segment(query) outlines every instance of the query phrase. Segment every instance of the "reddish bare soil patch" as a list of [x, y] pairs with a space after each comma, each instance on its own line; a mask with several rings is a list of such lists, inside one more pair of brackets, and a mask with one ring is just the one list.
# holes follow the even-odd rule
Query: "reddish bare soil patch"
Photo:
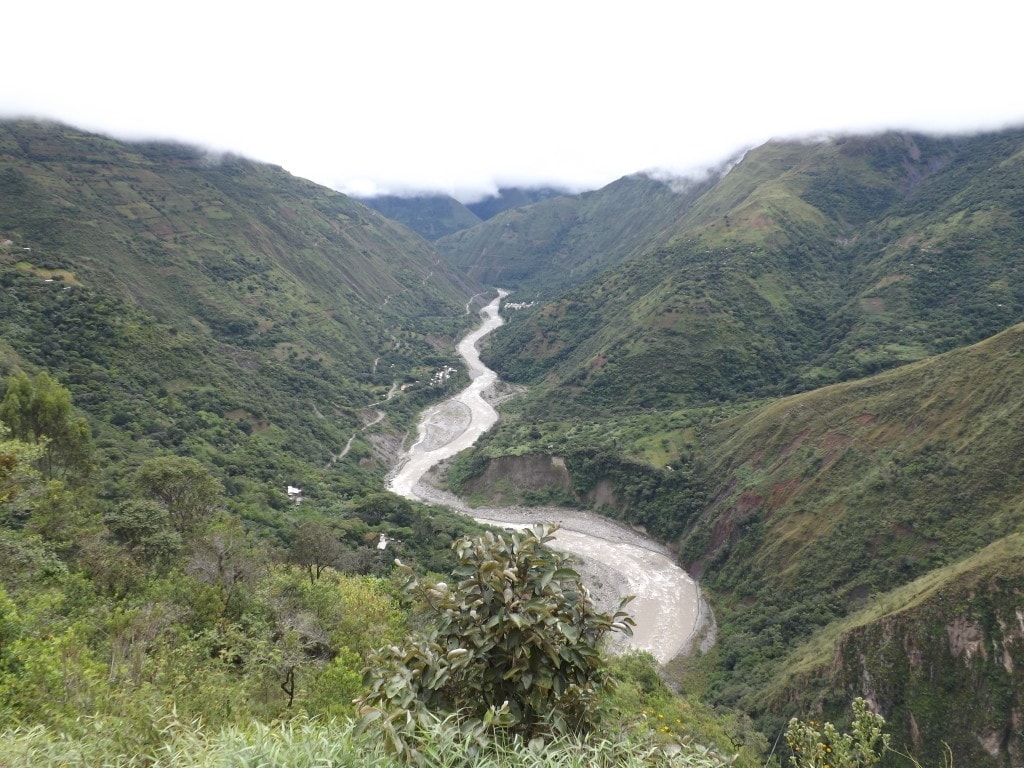
[[783, 482], [774, 484], [769, 491], [767, 510], [769, 515], [783, 506], [792, 498], [799, 486], [799, 482], [796, 478]]
[[734, 506], [737, 513], [743, 516], [746, 516], [760, 508], [764, 502], [764, 497], [749, 491], [746, 491], [738, 498]]
[[794, 452], [810, 434], [810, 430], [801, 430], [793, 439], [788, 446], [781, 451], [779, 455], [780, 458], [785, 458]]
[[823, 436], [821, 446], [823, 450], [831, 451], [837, 448], [845, 446], [852, 442], [851, 436], [836, 432], [828, 432]]
[[843, 453], [845, 448], [854, 440], [850, 437], [840, 433], [832, 432], [824, 434], [821, 448], [827, 452], [822, 461], [821, 469], [823, 469], [829, 466]]
[[678, 312], [670, 311], [666, 311], [654, 319], [653, 326], [659, 328], [674, 328], [678, 325], [681, 316]]
[[173, 227], [165, 220], [158, 220], [150, 224], [149, 231], [158, 238], [166, 242], [173, 241], [176, 233]]
[[686, 569], [694, 578], [698, 579], [702, 576], [708, 560], [723, 544], [732, 538], [735, 528], [731, 510], [725, 509], [715, 523], [710, 544], [705, 550], [707, 554], [687, 564]]

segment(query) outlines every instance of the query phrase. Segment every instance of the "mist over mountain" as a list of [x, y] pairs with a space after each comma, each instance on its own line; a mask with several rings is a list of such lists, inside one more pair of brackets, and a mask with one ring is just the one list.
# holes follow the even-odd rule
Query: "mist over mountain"
[[546, 186], [536, 187], [499, 187], [496, 194], [487, 195], [478, 200], [466, 203], [466, 207], [483, 220], [487, 220], [509, 209], [521, 207], [562, 195], [568, 194], [568, 190], [556, 187]]
[[[0, 550], [15, 566], [0, 576], [0, 686], [16, 722], [72, 730], [97, 707], [122, 726], [180, 699], [187, 716], [273, 720], [294, 712], [349, 717], [372, 642], [392, 642], [398, 623], [389, 540], [423, 574], [452, 568], [451, 541], [469, 522], [383, 492], [384, 478], [414, 434], [419, 412], [465, 385], [465, 375], [434, 376], [457, 362], [455, 345], [495, 287], [514, 291], [482, 356], [520, 394], [502, 403], [500, 424], [438, 479], [476, 503], [581, 505], [647, 532], [670, 547], [701, 583], [718, 625], [701, 651], [664, 669], [700, 711], [722, 750], [744, 749], [743, 766], [765, 765], [771, 742], [792, 715], [841, 720], [856, 695], [885, 716], [896, 745], [935, 765], [949, 743], [958, 764], [996, 768], [1022, 764], [1024, 537], [1024, 129], [943, 137], [899, 132], [764, 144], [711, 174], [685, 181], [637, 173], [583, 194], [511, 188], [469, 206], [445, 196], [356, 200], [267, 165], [175, 144], [121, 142], [50, 122], [0, 122], [0, 352], [6, 413], [19, 414], [18, 387], [63, 387], [90, 459], [75, 476], [10, 475], [38, 459], [43, 446], [0, 439]], [[146, 481], [154, 470], [185, 472], [210, 496], [201, 527], [176, 527]], [[74, 676], [47, 669], [57, 647]]]
[[[583, 410], [678, 406], [795, 391], [868, 374], [983, 338], [1008, 326], [1024, 313], [1018, 252], [1020, 233], [1020, 131], [955, 139], [893, 134], [812, 144], [776, 142], [751, 151], [728, 175], [678, 196], [664, 187], [659, 198], [644, 197], [624, 219], [640, 237], [632, 240], [615, 218], [599, 216], [587, 233], [616, 229], [617, 250], [590, 248], [581, 236], [566, 240], [550, 258], [538, 258], [540, 237], [515, 239], [515, 231], [535, 232], [562, 213], [554, 200], [521, 210], [522, 222], [497, 219], [441, 241], [442, 250], [472, 276], [539, 285], [546, 265], [593, 253], [618, 254], [620, 263], [544, 305], [520, 314], [494, 339], [487, 359], [513, 381], [552, 383]], [[657, 182], [640, 178], [632, 184], [655, 190]], [[611, 193], [614, 186], [590, 194], [591, 201]], [[546, 281], [550, 286], [567, 279], [564, 273]]]
[[464, 204], [449, 195], [437, 194], [384, 195], [360, 198], [363, 203], [388, 217], [405, 225], [428, 240], [433, 241], [461, 230], [470, 228], [507, 210], [565, 194], [563, 190], [551, 187], [522, 188], [518, 187], [502, 187], [494, 194], [486, 195], [475, 201]]
[[[575, 199], [559, 198], [510, 212], [438, 241], [443, 253], [474, 277], [518, 287], [533, 302], [509, 312], [510, 320], [490, 341], [483, 358], [505, 378], [530, 390], [508, 406], [498, 430], [452, 476], [479, 497], [509, 497], [516, 456], [556, 455], [567, 465], [571, 498], [672, 540], [715, 598], [720, 640], [704, 659], [688, 664], [714, 700], [758, 714], [767, 733], [782, 727], [794, 702], [836, 717], [849, 696], [859, 694], [876, 703], [911, 750], [940, 761], [943, 739], [972, 765], [1013, 764], [1024, 747], [1014, 732], [1022, 641], [1011, 627], [1021, 581], [1017, 538], [1024, 523], [1019, 363], [1024, 297], [1021, 250], [1024, 240], [1024, 132], [1015, 130], [956, 138], [894, 133], [813, 142], [773, 142], [752, 150], [728, 173], [678, 195], [649, 178], [633, 177]], [[636, 205], [610, 205], [605, 215], [583, 220], [581, 201], [611, 200], [625, 189], [644, 190]], [[597, 253], [610, 261], [577, 282], [565, 265]], [[993, 654], [967, 660], [958, 627], [968, 627]], [[925, 680], [922, 667], [949, 669], [944, 693]], [[954, 710], [980, 713], [967, 729], [949, 726]], [[882, 647], [893, 632], [903, 638], [905, 653]], [[530, 487], [519, 499], [543, 497], [544, 488]]]
[[[361, 431], [370, 404], [383, 399], [394, 383], [424, 380], [453, 359], [444, 346], [472, 319], [465, 312], [466, 299], [482, 287], [446, 267], [423, 240], [353, 200], [273, 167], [230, 156], [212, 158], [192, 147], [163, 144], [127, 144], [55, 124], [0, 122], [0, 225], [3, 277], [9, 293], [0, 318], [5, 374], [20, 368], [49, 370], [68, 386], [77, 404], [93, 415], [97, 431], [111, 423], [140, 446], [217, 457], [237, 475], [240, 496], [260, 495], [308, 477], [309, 484], [345, 481], [317, 476], [348, 445], [347, 462], [362, 470], [384, 471], [392, 451], [384, 434], [406, 427], [385, 420], [374, 434]], [[243, 469], [254, 456], [275, 453], [259, 480]], [[249, 503], [248, 514], [259, 516], [266, 502]]]

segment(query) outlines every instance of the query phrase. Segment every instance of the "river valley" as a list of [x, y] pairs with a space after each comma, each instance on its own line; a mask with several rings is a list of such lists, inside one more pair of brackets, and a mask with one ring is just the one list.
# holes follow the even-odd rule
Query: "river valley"
[[476, 346], [481, 339], [504, 323], [498, 309], [507, 292], [499, 290], [499, 296], [481, 310], [483, 324], [460, 341], [458, 349], [469, 370], [471, 384], [455, 396], [426, 410], [421, 417], [416, 441], [402, 457], [388, 484], [389, 490], [410, 499], [451, 507], [484, 523], [513, 529], [547, 521], [560, 525], [553, 548], [577, 558], [580, 572], [602, 610], [614, 609], [622, 596], [636, 596], [627, 608], [636, 622], [633, 637], [621, 642], [650, 652], [662, 664], [688, 648], [709, 616], [696, 583], [674, 560], [666, 547], [627, 527], [587, 511], [557, 507], [537, 508], [530, 507], [471, 508], [460, 499], [429, 484], [425, 478], [430, 469], [467, 448], [496, 423], [498, 415], [489, 398], [498, 382], [497, 374], [482, 363]]

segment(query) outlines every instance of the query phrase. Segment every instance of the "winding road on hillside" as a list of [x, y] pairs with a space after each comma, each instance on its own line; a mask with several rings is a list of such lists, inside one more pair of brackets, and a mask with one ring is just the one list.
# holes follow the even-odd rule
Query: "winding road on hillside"
[[627, 608], [637, 623], [633, 638], [621, 642], [648, 651], [663, 665], [690, 646], [709, 614], [693, 579], [677, 566], [666, 548], [636, 531], [587, 511], [563, 508], [535, 508], [529, 507], [471, 508], [455, 496], [430, 486], [422, 479], [431, 468], [474, 444], [497, 420], [498, 414], [489, 400], [498, 381], [496, 373], [481, 362], [477, 348], [478, 341], [504, 323], [498, 309], [507, 292], [499, 290], [499, 296], [480, 311], [484, 323], [461, 341], [457, 349], [467, 365], [472, 383], [459, 394], [426, 410], [420, 421], [417, 440], [403, 456], [388, 482], [388, 489], [409, 499], [448, 506], [485, 523], [515, 529], [541, 522], [556, 522], [561, 526], [552, 547], [578, 559], [581, 572], [598, 605], [605, 611], [617, 606], [619, 598], [634, 594], [635, 598]]

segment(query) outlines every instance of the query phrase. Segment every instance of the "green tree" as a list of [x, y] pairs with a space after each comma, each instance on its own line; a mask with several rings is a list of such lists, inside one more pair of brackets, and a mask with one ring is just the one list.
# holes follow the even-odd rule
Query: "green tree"
[[41, 458], [42, 450], [40, 446], [27, 443], [21, 440], [9, 438], [9, 429], [0, 423], [0, 506], [9, 508], [19, 496], [38, 487], [40, 483], [39, 472], [32, 466]]
[[4, 586], [0, 583], [0, 679], [7, 672], [9, 665], [15, 658], [12, 649], [15, 642], [21, 634], [21, 620], [16, 606], [8, 595]]
[[183, 535], [191, 533], [203, 521], [211, 518], [220, 505], [223, 487], [200, 462], [192, 458], [173, 456], [162, 456], [146, 460], [136, 472], [134, 482], [137, 489], [144, 495], [163, 504], [167, 510], [174, 529]]
[[321, 521], [304, 521], [299, 527], [288, 554], [289, 561], [303, 568], [306, 572], [311, 583], [320, 578], [326, 568], [337, 568], [342, 561], [345, 549], [332, 529]]
[[314, 581], [308, 581], [297, 567], [277, 566], [259, 583], [256, 598], [271, 626], [280, 667], [281, 686], [291, 705], [293, 698], [310, 712], [352, 715], [352, 700], [364, 691], [361, 671], [372, 648], [398, 641], [405, 632], [404, 618], [387, 582], [371, 577], [356, 576], [327, 571]]
[[384, 721], [390, 744], [400, 753], [411, 750], [407, 738], [428, 713], [459, 713], [466, 728], [478, 734], [491, 724], [505, 726], [527, 737], [550, 733], [566, 734], [587, 732], [593, 725], [595, 697], [605, 680], [602, 642], [611, 631], [631, 632], [632, 620], [621, 609], [613, 615], [597, 612], [577, 572], [566, 566], [564, 559], [544, 547], [558, 526], [536, 526], [505, 537], [488, 533], [474, 538], [464, 537], [453, 543], [459, 564], [453, 572], [454, 584], [424, 583], [413, 577], [407, 588], [422, 599], [433, 619], [427, 628], [410, 636], [403, 645], [386, 648], [371, 660], [369, 676], [370, 692], [361, 702], [367, 723], [389, 712]]
[[137, 560], [158, 567], [165, 565], [175, 558], [181, 551], [182, 543], [180, 534], [172, 528], [167, 507], [155, 501], [146, 499], [126, 501], [105, 513], [104, 521], [112, 535], [121, 543], [126, 546]]
[[42, 447], [42, 454], [38, 461], [39, 468], [47, 478], [80, 478], [89, 473], [92, 448], [89, 428], [84, 418], [73, 416], [70, 392], [43, 370], [32, 379], [20, 371], [8, 379], [6, 393], [0, 405], [0, 419], [10, 427], [13, 437]]
[[190, 543], [186, 573], [200, 583], [213, 587], [220, 597], [220, 612], [222, 617], [238, 618], [244, 615], [251, 604], [253, 590], [266, 574], [271, 560], [271, 554], [266, 545], [245, 529], [240, 519], [222, 512], [217, 518], [213, 519], [201, 537], [194, 537]]
[[65, 559], [73, 559], [85, 549], [90, 549], [95, 541], [103, 536], [103, 532], [100, 515], [91, 496], [80, 488], [68, 487], [63, 481], [50, 480], [40, 486], [33, 496], [25, 526], [26, 532], [35, 533], [52, 546], [57, 554]]

